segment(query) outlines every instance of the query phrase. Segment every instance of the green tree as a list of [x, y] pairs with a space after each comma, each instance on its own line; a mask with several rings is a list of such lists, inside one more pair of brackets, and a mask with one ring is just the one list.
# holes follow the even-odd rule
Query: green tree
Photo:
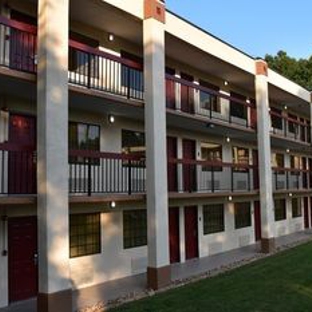
[[274, 56], [267, 54], [265, 58], [270, 68], [281, 74], [305, 88], [312, 91], [312, 55], [309, 59], [304, 59], [300, 58], [300, 59], [293, 58], [287, 55], [286, 51], [280, 51]]

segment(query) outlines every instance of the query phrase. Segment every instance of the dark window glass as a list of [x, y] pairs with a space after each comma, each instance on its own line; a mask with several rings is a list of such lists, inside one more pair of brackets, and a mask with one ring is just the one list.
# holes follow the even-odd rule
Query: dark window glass
[[[85, 76], [90, 76], [90, 78], [99, 78], [99, 58], [95, 55], [88, 52], [84, 52], [71, 47], [69, 47], [69, 65], [68, 63], [69, 70]], [[85, 45], [92, 48], [99, 49], [99, 41], [74, 32], [70, 32], [70, 39]], [[83, 83], [84, 80], [80, 82]]]
[[[208, 92], [200, 91], [200, 107], [203, 109], [211, 110], [215, 112], [221, 112], [220, 98], [216, 95], [212, 94]], [[219, 92], [220, 88], [214, 85], [202, 80], [199, 81], [199, 82], [201, 86], [205, 87], [214, 91], [215, 91]]]
[[76, 214], [70, 215], [70, 258], [89, 255], [101, 253], [101, 239], [100, 220], [100, 216], [99, 212], [94, 214]]
[[[298, 156], [291, 155], [290, 158], [290, 165], [291, 169], [300, 169], [300, 157]], [[291, 172], [291, 175], [298, 175], [301, 173], [299, 172]]]
[[[202, 143], [201, 146], [201, 156], [202, 160], [214, 162], [222, 162], [222, 145], [211, 143]], [[211, 171], [212, 169], [212, 167], [208, 166], [203, 166], [202, 169], [202, 171]], [[213, 170], [216, 171], [222, 171], [222, 167], [213, 167]]]
[[[143, 72], [136, 69], [131, 68], [125, 65], [121, 65], [121, 85], [136, 91], [143, 92], [144, 90]], [[121, 57], [130, 61], [132, 61], [138, 64], [143, 64], [143, 60], [141, 57], [137, 56], [125, 51], [121, 51]]]
[[295, 218], [300, 217], [302, 216], [301, 199], [299, 198], [293, 198], [292, 201], [292, 217]]
[[[283, 120], [281, 115], [282, 113], [282, 111], [276, 108], [272, 107], [271, 108], [271, 112], [274, 114], [271, 114], [271, 125], [273, 128], [282, 130], [283, 128]], [[277, 116], [277, 114], [279, 115], [281, 116]]]
[[[233, 155], [233, 162], [234, 164], [249, 165], [249, 149], [240, 147], [233, 147], [232, 151]], [[248, 168], [239, 168], [237, 167], [233, 169], [236, 171], [245, 172], [249, 171], [248, 170]]]
[[148, 245], [147, 244], [147, 219], [146, 210], [133, 210], [129, 211], [123, 211], [123, 241], [125, 249]]
[[225, 227], [224, 226], [224, 208], [223, 204], [216, 204], [214, 205], [208, 205], [204, 206], [203, 211], [203, 217], [204, 221], [203, 226], [204, 234], [210, 234], [214, 233], [223, 232]]
[[285, 220], [286, 218], [286, 203], [285, 199], [276, 199], [275, 201], [274, 199], [275, 213], [275, 221]]
[[250, 202], [243, 202], [241, 203], [236, 203], [234, 204], [235, 216], [235, 229], [238, 229], [251, 226], [251, 213]]
[[247, 119], [247, 107], [244, 105], [235, 101], [234, 99], [240, 100], [245, 102], [247, 98], [244, 96], [240, 94], [233, 92], [231, 92], [230, 95], [233, 99], [234, 100], [230, 100], [230, 114], [231, 116], [243, 119]]
[[284, 155], [280, 153], [273, 153], [272, 156], [272, 167], [284, 168], [285, 167], [284, 160]]
[[[69, 122], [69, 150], [83, 150], [100, 151], [100, 127], [96, 125], [74, 122]], [[70, 163], [82, 163], [86, 161], [83, 158], [79, 157], [70, 157]], [[95, 164], [98, 163], [98, 159], [94, 159], [91, 161]]]
[[[288, 131], [295, 134], [298, 132], [298, 124], [290, 120], [288, 120]], [[297, 116], [296, 115], [288, 114], [288, 117], [293, 120], [297, 120]]]

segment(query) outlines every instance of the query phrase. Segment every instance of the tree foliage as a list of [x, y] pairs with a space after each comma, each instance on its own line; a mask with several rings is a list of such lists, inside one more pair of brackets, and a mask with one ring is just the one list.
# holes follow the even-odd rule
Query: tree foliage
[[270, 68], [300, 85], [308, 90], [312, 91], [312, 55], [309, 59], [304, 59], [300, 58], [300, 59], [293, 58], [287, 55], [286, 51], [279, 51], [276, 56], [266, 54], [265, 58]]

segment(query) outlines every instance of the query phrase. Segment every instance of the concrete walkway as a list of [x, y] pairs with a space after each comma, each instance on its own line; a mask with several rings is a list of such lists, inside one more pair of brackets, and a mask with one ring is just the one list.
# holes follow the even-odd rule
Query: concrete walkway
[[[175, 282], [184, 281], [195, 276], [199, 276], [208, 272], [212, 272], [235, 266], [237, 263], [247, 262], [260, 256], [258, 252], [259, 248], [257, 244], [249, 246], [223, 253], [199, 259], [191, 260], [184, 263], [180, 263], [172, 265], [172, 280]], [[135, 294], [144, 293], [146, 286], [146, 273], [105, 283], [99, 285], [78, 290], [73, 292], [74, 310], [95, 304], [99, 302], [111, 302], [122, 297], [126, 298], [131, 297]], [[312, 239], [312, 230], [301, 232], [282, 237], [276, 239], [276, 246], [279, 248]], [[15, 303], [6, 308], [0, 309], [0, 312], [36, 312], [36, 299], [32, 299], [23, 302]]]

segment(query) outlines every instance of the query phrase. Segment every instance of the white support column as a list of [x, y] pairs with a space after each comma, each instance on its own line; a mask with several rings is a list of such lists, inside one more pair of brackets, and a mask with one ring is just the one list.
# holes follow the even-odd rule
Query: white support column
[[39, 250], [39, 282], [38, 311], [53, 312], [72, 311], [72, 288], [70, 280], [69, 259], [69, 213], [68, 190], [68, 46], [69, 12], [69, 0], [39, 0], [38, 15], [38, 74], [37, 78], [38, 152], [38, 226]]
[[256, 60], [256, 68], [255, 87], [256, 91], [257, 113], [258, 139], [259, 174], [260, 178], [260, 193], [261, 215], [261, 225], [262, 233], [261, 248], [263, 252], [267, 253], [271, 251], [275, 246], [274, 242], [275, 228], [273, 197], [272, 180], [271, 157], [270, 125], [269, 105], [268, 84], [267, 74], [268, 72], [268, 67], [266, 62], [262, 60]]
[[145, 103], [146, 156], [147, 174], [147, 208], [148, 230], [148, 288], [158, 289], [169, 284], [170, 280], [169, 240], [168, 217], [167, 167], [166, 144], [166, 112], [165, 89], [165, 67], [164, 36], [165, 8], [162, 2], [155, 0], [145, 0], [144, 5], [145, 18], [143, 23], [144, 61]]

